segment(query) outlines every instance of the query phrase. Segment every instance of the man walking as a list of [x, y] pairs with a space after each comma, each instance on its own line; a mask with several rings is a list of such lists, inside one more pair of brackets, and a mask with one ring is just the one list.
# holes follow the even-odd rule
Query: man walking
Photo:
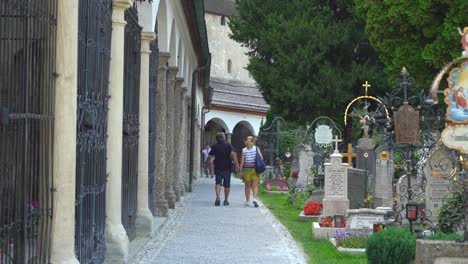
[[209, 166], [211, 159], [215, 158], [214, 164], [215, 170], [215, 178], [216, 184], [215, 188], [216, 196], [215, 206], [220, 206], [220, 195], [221, 185], [224, 186], [225, 199], [223, 203], [225, 205], [229, 205], [228, 199], [230, 190], [231, 169], [232, 159], [235, 165], [235, 170], [238, 171], [239, 167], [237, 156], [232, 145], [226, 142], [225, 135], [222, 131], [216, 135], [216, 139], [217, 143], [212, 146], [210, 151], [209, 156], [205, 162], [205, 166]]

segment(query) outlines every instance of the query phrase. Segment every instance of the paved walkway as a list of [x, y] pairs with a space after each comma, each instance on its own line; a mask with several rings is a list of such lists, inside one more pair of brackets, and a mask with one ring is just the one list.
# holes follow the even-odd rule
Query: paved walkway
[[172, 213], [170, 218], [158, 235], [144, 246], [137, 255], [132, 258], [131, 263], [162, 263], [166, 264], [179, 263], [201, 263], [205, 264], [218, 263], [252, 264], [273, 263], [306, 263], [306, 257], [301, 247], [297, 245], [288, 232], [271, 214], [261, 203], [259, 208], [249, 207], [244, 207], [243, 183], [239, 180], [233, 178], [231, 184], [230, 206], [214, 207], [214, 179], [203, 178], [197, 181], [194, 187], [194, 191], [185, 198]]

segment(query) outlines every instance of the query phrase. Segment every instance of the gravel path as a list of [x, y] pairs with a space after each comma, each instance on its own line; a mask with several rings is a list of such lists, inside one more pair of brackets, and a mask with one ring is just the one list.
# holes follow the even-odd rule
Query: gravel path
[[155, 238], [150, 241], [128, 263], [162, 263], [166, 264], [179, 263], [201, 263], [205, 264], [224, 263], [246, 264], [251, 263], [259, 264], [264, 263], [307, 263], [306, 257], [302, 249], [293, 239], [285, 227], [279, 223], [269, 211], [260, 203], [260, 208], [244, 207], [243, 183], [239, 180], [233, 178], [231, 184], [230, 206], [214, 207], [214, 179], [202, 178], [194, 186], [194, 191], [183, 200], [171, 214], [171, 217]]

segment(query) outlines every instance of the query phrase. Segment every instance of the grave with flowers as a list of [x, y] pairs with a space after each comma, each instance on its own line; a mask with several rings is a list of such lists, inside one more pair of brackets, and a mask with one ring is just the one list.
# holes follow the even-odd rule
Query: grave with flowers
[[309, 222], [318, 221], [322, 211], [323, 206], [321, 203], [313, 202], [311, 203], [307, 203], [304, 207], [299, 216], [299, 220], [305, 222]]
[[270, 193], [287, 193], [289, 189], [287, 182], [285, 180], [275, 179], [270, 179], [265, 182], [265, 187], [267, 192]]

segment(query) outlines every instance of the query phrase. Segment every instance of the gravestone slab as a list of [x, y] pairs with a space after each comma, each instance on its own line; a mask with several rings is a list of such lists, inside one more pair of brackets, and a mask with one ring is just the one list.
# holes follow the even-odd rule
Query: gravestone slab
[[396, 143], [401, 144], [417, 144], [419, 141], [419, 111], [416, 111], [412, 106], [407, 104], [403, 104], [397, 111], [394, 111], [395, 128], [396, 138]]
[[356, 159], [356, 168], [363, 170], [367, 173], [367, 186], [366, 191], [369, 192], [373, 192], [374, 187], [373, 189], [375, 179], [376, 165], [376, 155], [374, 150], [370, 149], [363, 149], [357, 148]]
[[[408, 189], [409, 191], [408, 184], [408, 175], [404, 175], [398, 179], [396, 188], [397, 196], [397, 214], [399, 213], [404, 219], [406, 215], [406, 210], [407, 209], [403, 210], [404, 206], [409, 202]], [[417, 203], [422, 203], [422, 199], [426, 196], [419, 182], [417, 182], [417, 177], [412, 175], [410, 178], [411, 188], [412, 193], [413, 193], [411, 201]]]
[[438, 209], [443, 205], [443, 200], [450, 192], [450, 183], [449, 179], [453, 164], [451, 160], [450, 153], [445, 147], [441, 147], [434, 150], [431, 154], [424, 167], [424, 173], [427, 179], [426, 192], [426, 214], [430, 221], [434, 223], [438, 223]]
[[365, 173], [363, 170], [354, 168], [348, 168], [348, 193], [349, 205], [350, 209], [362, 208], [366, 196], [365, 183]]
[[318, 203], [323, 203], [324, 194], [324, 190], [323, 189], [313, 190], [311, 197], [306, 201], [306, 204], [315, 202]]
[[348, 191], [348, 171], [349, 165], [345, 163], [342, 163], [342, 155], [336, 150], [330, 157], [330, 163], [325, 163], [325, 183], [323, 205], [323, 216], [332, 216], [338, 214], [344, 215], [349, 208]]
[[298, 178], [296, 184], [297, 187], [305, 187], [309, 184], [313, 184], [313, 177], [309, 174], [311, 174], [311, 169], [314, 165], [314, 153], [310, 147], [306, 145], [303, 149], [299, 151], [299, 173]]
[[291, 172], [299, 172], [299, 152], [304, 149], [304, 145], [297, 145], [293, 148], [293, 152], [292, 167]]
[[376, 170], [374, 192], [374, 207], [393, 207], [393, 189], [392, 184], [394, 176], [394, 167], [393, 154], [391, 150], [388, 146], [379, 146], [376, 150]]
[[352, 209], [347, 211], [348, 217], [347, 225], [346, 229], [373, 229], [373, 223], [384, 223], [384, 216], [387, 212], [381, 210], [362, 208], [364, 209]]

